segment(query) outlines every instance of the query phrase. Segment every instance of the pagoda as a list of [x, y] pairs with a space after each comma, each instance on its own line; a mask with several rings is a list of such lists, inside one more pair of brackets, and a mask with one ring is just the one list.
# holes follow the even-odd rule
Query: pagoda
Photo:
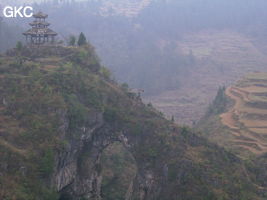
[[47, 19], [48, 15], [41, 12], [37, 12], [39, 13], [33, 15], [33, 17], [36, 19], [32, 22], [28, 24], [32, 27], [32, 28], [22, 34], [26, 36], [26, 42], [35, 45], [42, 45], [46, 43], [53, 43], [54, 41], [55, 36], [57, 36], [57, 33], [47, 27], [51, 24], [47, 22], [46, 21], [46, 17]]

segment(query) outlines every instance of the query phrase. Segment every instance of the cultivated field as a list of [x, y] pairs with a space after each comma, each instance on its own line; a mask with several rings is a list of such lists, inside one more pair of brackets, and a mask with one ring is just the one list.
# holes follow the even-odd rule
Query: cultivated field
[[135, 1], [123, 0], [116, 0], [114, 1], [105, 1], [104, 0], [103, 5], [100, 10], [100, 14], [103, 16], [117, 15], [121, 15], [129, 17], [132, 17], [138, 15], [140, 11], [146, 7], [150, 4], [151, 0], [139, 0]]
[[236, 85], [226, 89], [226, 95], [234, 101], [234, 106], [226, 112], [220, 115], [221, 121], [223, 125], [230, 129], [230, 133], [234, 136], [228, 142], [233, 144], [234, 147], [244, 149], [256, 154], [259, 155], [267, 152], [267, 85], [267, 73], [252, 73], [246, 77]]
[[[145, 98], [146, 102], [150, 102], [169, 117], [174, 116], [177, 123], [191, 125], [203, 116], [209, 104], [214, 98], [219, 87], [224, 85], [228, 86], [234, 83], [249, 72], [262, 71], [266, 71], [267, 61], [267, 55], [254, 44], [254, 39], [236, 32], [228, 30], [217, 31], [213, 30], [208, 30], [200, 32], [189, 34], [177, 42], [176, 48], [178, 52], [183, 52], [184, 55], [189, 55], [191, 51], [195, 58], [196, 63], [194, 67], [188, 67], [189, 74], [182, 80], [180, 80], [181, 84], [176, 90], [167, 91], [157, 95], [151, 96]], [[267, 92], [266, 88], [250, 86], [253, 88], [243, 88], [244, 92], [251, 89], [256, 91], [254, 92]], [[168, 40], [159, 42], [161, 46], [168, 43]], [[254, 112], [266, 112], [259, 109]], [[249, 106], [243, 109], [250, 109]], [[259, 98], [264, 99], [264, 97], [256, 97]], [[250, 98], [256, 98], [254, 96]]]

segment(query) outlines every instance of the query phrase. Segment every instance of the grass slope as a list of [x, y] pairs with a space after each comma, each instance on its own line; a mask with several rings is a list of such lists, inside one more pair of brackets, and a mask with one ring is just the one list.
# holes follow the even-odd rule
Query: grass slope
[[[112, 152], [106, 152], [103, 158], [104, 168], [102, 173], [106, 176], [103, 188], [105, 199], [111, 198], [115, 189], [117, 199], [122, 198], [121, 189], [126, 187], [120, 182], [108, 187], [111, 179], [120, 171], [127, 171], [120, 178], [130, 182], [125, 176], [134, 177], [135, 170], [143, 167], [148, 170], [152, 170], [158, 175], [153, 182], [157, 182], [158, 200], [186, 200], [190, 199], [213, 200], [259, 200], [264, 199], [262, 192], [251, 180], [241, 160], [232, 154], [198, 136], [188, 129], [179, 127], [167, 120], [150, 105], [144, 105], [137, 96], [110, 79], [108, 71], [100, 65], [91, 45], [79, 48], [73, 47], [48, 47], [32, 49], [27, 48], [9, 51], [7, 56], [0, 56], [0, 149], [0, 199], [7, 200], [58, 200], [60, 191], [55, 191], [55, 187], [49, 183], [55, 169], [54, 163], [57, 153], [63, 151], [71, 139], [82, 137], [81, 131], [83, 127], [88, 126], [95, 120], [90, 119], [90, 112], [102, 114], [106, 126], [113, 127], [114, 132], [126, 131], [133, 144], [134, 148], [131, 153], [135, 160], [137, 166], [128, 163], [135, 163], [130, 160], [122, 167], [128, 153], [121, 154], [122, 148], [114, 146], [110, 148]], [[62, 127], [68, 125], [68, 137], [62, 136]], [[117, 152], [117, 158], [112, 158], [112, 155]], [[108, 195], [111, 190], [112, 194]]]

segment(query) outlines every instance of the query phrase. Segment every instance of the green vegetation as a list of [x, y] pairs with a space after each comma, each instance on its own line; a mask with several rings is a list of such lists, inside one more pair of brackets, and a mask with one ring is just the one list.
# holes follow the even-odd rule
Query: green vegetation
[[[69, 120], [69, 129], [73, 130], [85, 122], [86, 115], [88, 112], [78, 98], [89, 98], [85, 105], [90, 105], [91, 109], [100, 109], [101, 99], [97, 96], [99, 93], [96, 87], [99, 81], [96, 74], [98, 69], [91, 62], [90, 58], [94, 56], [94, 52], [89, 50], [92, 47], [84, 46], [84, 48], [73, 50], [61, 49], [61, 56], [66, 56], [65, 60], [60, 63], [59, 59], [55, 59], [50, 56], [46, 57], [43, 53], [54, 54], [47, 49], [42, 49], [39, 53], [35, 50], [35, 59], [39, 54], [47, 58], [40, 62], [36, 62], [30, 61], [32, 54], [27, 51], [31, 50], [24, 47], [17, 48], [13, 51], [20, 51], [19, 55], [26, 57], [28, 61], [21, 63], [17, 61], [17, 57], [7, 57], [2, 60], [0, 68], [1, 74], [0, 83], [1, 99], [5, 99], [8, 104], [0, 106], [0, 115], [1, 125], [5, 124], [2, 130], [5, 133], [0, 141], [1, 157], [1, 162], [18, 162], [11, 165], [8, 172], [4, 170], [5, 176], [0, 180], [4, 181], [4, 188], [0, 188], [0, 192], [5, 191], [5, 199], [13, 198], [24, 200], [35, 200], [41, 197], [45, 200], [53, 200], [59, 197], [46, 183], [50, 178], [54, 169], [55, 150], [65, 147], [61, 145], [59, 127], [61, 123], [59, 119], [62, 112], [66, 112]], [[86, 63], [86, 67], [82, 70], [78, 64], [80, 62]], [[26, 172], [20, 172], [18, 166], [24, 166]], [[81, 51], [84, 55], [83, 60], [79, 60]], [[12, 191], [7, 188], [17, 188], [17, 192]], [[76, 97], [78, 90], [82, 96]], [[5, 159], [5, 155], [9, 155], [10, 160]], [[88, 73], [92, 68], [94, 73]], [[72, 62], [68, 60], [73, 60], [79, 62]], [[25, 174], [25, 178], [20, 173]], [[86, 85], [89, 81], [90, 85]], [[12, 137], [12, 141], [8, 139]]]
[[217, 90], [217, 94], [215, 98], [211, 104], [208, 108], [207, 114], [205, 115], [214, 115], [223, 113], [225, 111], [226, 107], [228, 101], [226, 96], [225, 93], [225, 87], [223, 86], [224, 87], [219, 87], [218, 92]]
[[[161, 189], [159, 195], [153, 199], [168, 200], [179, 199], [218, 199], [222, 197], [226, 200], [239, 199], [246, 199], [260, 200], [265, 199], [264, 195], [259, 195], [258, 190], [247, 176], [243, 163], [237, 157], [197, 136], [192, 130], [186, 127], [180, 128], [165, 118], [151, 105], [145, 105], [141, 100], [129, 92], [127, 85], [120, 85], [110, 79], [94, 52], [93, 48], [89, 44], [79, 47], [42, 47], [34, 49], [23, 47], [18, 54], [18, 49], [11, 50], [8, 56], [1, 56], [0, 75], [0, 129], [1, 133], [0, 144], [0, 168], [2, 175], [0, 179], [0, 198], [6, 200], [10, 199], [29, 200], [55, 200], [71, 198], [73, 189], [71, 184], [66, 187], [62, 195], [57, 192], [51, 181], [58, 169], [57, 165], [59, 153], [69, 153], [69, 146], [78, 143], [86, 136], [85, 143], [77, 158], [72, 162], [77, 164], [77, 173], [79, 177], [92, 177], [91, 166], [95, 164], [95, 173], [103, 173], [102, 193], [103, 199], [123, 199], [129, 185], [137, 175], [141, 181], [148, 181], [151, 176], [154, 183], [155, 190]], [[102, 157], [98, 157], [90, 148], [100, 149], [99, 153], [103, 151]], [[140, 194], [135, 190], [133, 194], [133, 199], [138, 199]], [[26, 58], [24, 62], [18, 62], [18, 55]], [[101, 160], [101, 164], [95, 163], [97, 159]]]
[[[266, 95], [267, 81], [266, 73], [256, 72], [258, 73], [251, 73], [241, 79], [237, 84], [226, 89], [226, 91], [219, 90], [218, 94], [211, 107], [216, 109], [208, 109], [216, 112], [210, 112], [197, 124], [197, 128], [202, 131], [201, 135], [227, 149], [242, 159], [247, 170], [247, 174], [257, 187], [262, 189], [262, 193], [266, 196], [266, 165], [267, 161], [266, 152], [266, 105], [266, 101], [263, 97]], [[245, 193], [239, 198], [244, 199], [254, 199]], [[224, 101], [225, 98], [230, 100]]]
[[52, 171], [53, 173], [54, 163], [54, 154], [52, 149], [48, 147], [48, 149], [46, 149], [43, 156], [42, 157], [40, 164], [40, 171], [43, 177], [47, 177], [47, 176], [51, 175]]
[[247, 159], [253, 156], [258, 156], [266, 153], [267, 150], [266, 145], [267, 143], [265, 135], [267, 130], [266, 125], [267, 101], [266, 97], [267, 79], [266, 73], [251, 73], [242, 79], [235, 85], [224, 90], [224, 88], [220, 88], [216, 97], [203, 120], [199, 121], [199, 127], [204, 130], [205, 134], [210, 140], [219, 144], [226, 148], [231, 150], [241, 157]]
[[16, 45], [17, 50], [20, 51], [22, 50], [23, 46], [23, 45], [21, 41], [18, 41]]
[[76, 42], [76, 37], [72, 35], [69, 37], [68, 45], [71, 46], [75, 46]]
[[121, 200], [125, 200], [125, 196], [129, 186], [133, 180], [136, 174], [136, 164], [131, 154], [119, 143], [114, 143], [105, 150], [103, 155], [101, 159], [103, 167], [103, 173], [104, 177], [102, 185], [102, 194], [103, 199], [108, 200], [114, 200], [112, 199]]
[[78, 46], [81, 46], [86, 45], [87, 42], [86, 39], [85, 35], [81, 32], [80, 34], [77, 42]]

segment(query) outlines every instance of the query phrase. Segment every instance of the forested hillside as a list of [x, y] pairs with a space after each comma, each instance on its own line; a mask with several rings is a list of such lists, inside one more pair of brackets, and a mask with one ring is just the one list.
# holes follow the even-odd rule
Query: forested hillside
[[[138, 96], [110, 79], [107, 69], [101, 66], [90, 44], [82, 47], [46, 47], [32, 48], [24, 47], [11, 50], [0, 57], [0, 123], [0, 172], [0, 199], [33, 200], [73, 200], [88, 199], [92, 200], [107, 199], [166, 200], [175, 200], [200, 199], [212, 200], [222, 198], [226, 200], [261, 200], [265, 199], [265, 188], [258, 187], [255, 180], [249, 178], [254, 174], [246, 169], [244, 163], [234, 155], [198, 136], [191, 130], [185, 127], [180, 127], [165, 118], [149, 104], [144, 104]], [[122, 183], [115, 180], [120, 170], [119, 179]], [[124, 148], [118, 147], [118, 143]]]
[[[7, 200], [208, 200], [267, 200], [266, 168], [267, 142], [266, 135], [267, 109], [267, 73], [253, 72], [234, 85], [232, 83], [248, 72], [255, 71], [267, 71], [267, 32], [265, 19], [267, 2], [262, 0], [150, 0], [100, 0], [55, 0], [33, 3], [35, 11], [41, 10], [48, 14], [49, 27], [58, 33], [56, 42], [34, 45], [25, 45], [21, 32], [28, 30], [31, 19], [12, 18], [0, 21], [0, 107], [0, 199]], [[34, 21], [39, 27], [33, 36], [40, 37], [48, 25], [44, 20], [46, 15], [39, 13], [40, 21]], [[195, 124], [193, 128], [181, 124]]]

